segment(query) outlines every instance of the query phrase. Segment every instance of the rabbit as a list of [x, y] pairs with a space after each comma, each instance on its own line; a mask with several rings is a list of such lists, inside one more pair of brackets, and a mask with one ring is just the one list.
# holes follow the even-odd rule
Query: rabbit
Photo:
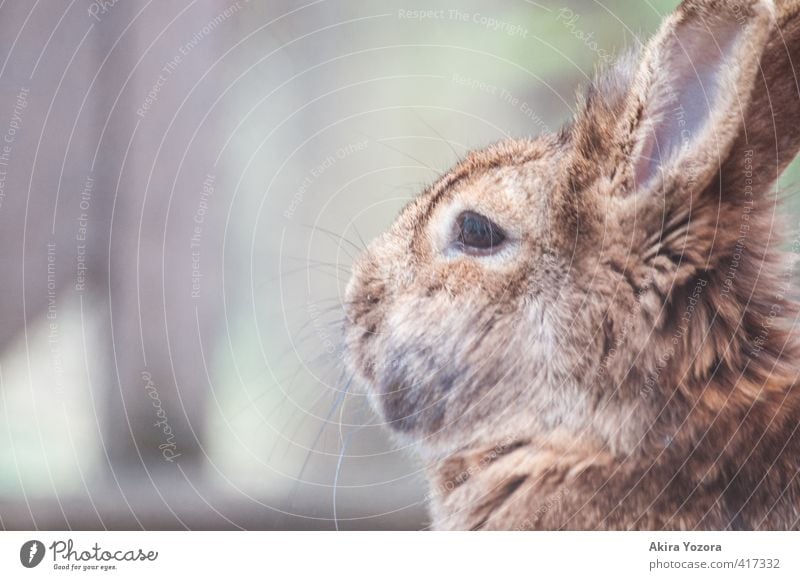
[[684, 0], [640, 53], [621, 57], [589, 86], [573, 119], [558, 132], [531, 139], [506, 140], [468, 154], [406, 206], [393, 225], [358, 257], [345, 292], [345, 362], [398, 442], [413, 448], [425, 465], [431, 526], [435, 530], [682, 530], [799, 529], [800, 510], [800, 341], [793, 325], [799, 310], [792, 294], [793, 265], [775, 189], [776, 180], [800, 148], [800, 93], [792, 61], [800, 62], [800, 3], [765, 0]]

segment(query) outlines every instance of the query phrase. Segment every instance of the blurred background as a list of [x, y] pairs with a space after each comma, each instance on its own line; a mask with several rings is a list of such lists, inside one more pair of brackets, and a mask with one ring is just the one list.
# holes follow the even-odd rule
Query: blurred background
[[[73, 0], [59, 3], [1, 0], [0, 7], [0, 523], [3, 529], [414, 529], [426, 527], [424, 469], [410, 451], [390, 439], [342, 370], [339, 327], [343, 314], [340, 304], [351, 261], [367, 241], [382, 232], [411, 197], [468, 150], [507, 137], [533, 136], [555, 129], [573, 113], [576, 90], [602, 65], [650, 35], [677, 0], [466, 1], [441, 3], [250, 0]], [[790, 187], [798, 175], [795, 165], [785, 179]], [[788, 209], [797, 216], [797, 198], [791, 197]]]

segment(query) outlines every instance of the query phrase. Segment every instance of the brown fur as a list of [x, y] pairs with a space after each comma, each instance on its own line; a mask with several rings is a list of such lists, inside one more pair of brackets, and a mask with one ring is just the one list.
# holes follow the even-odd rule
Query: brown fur
[[[800, 148], [800, 85], [792, 63], [800, 61], [800, 3], [766, 1], [686, 0], [668, 20], [638, 60], [626, 59], [591, 86], [574, 122], [557, 135], [498, 144], [470, 154], [407, 207], [389, 232], [372, 244], [356, 265], [347, 295], [349, 364], [366, 384], [375, 408], [395, 432], [415, 445], [429, 466], [433, 523], [437, 529], [797, 529], [800, 525], [800, 388], [797, 383], [800, 342], [793, 327], [798, 308], [791, 296], [792, 263], [779, 247], [784, 241], [774, 182]], [[467, 209], [489, 217], [509, 235], [498, 253], [479, 257], [459, 254], [450, 247], [454, 218]], [[672, 87], [686, 86], [688, 116], [708, 120], [694, 127], [687, 148], [676, 147], [651, 161], [656, 147], [670, 143]], [[734, 65], [734, 73], [702, 95], [712, 104], [708, 113], [692, 111], [698, 99], [691, 76], [705, 74], [720, 61]]]

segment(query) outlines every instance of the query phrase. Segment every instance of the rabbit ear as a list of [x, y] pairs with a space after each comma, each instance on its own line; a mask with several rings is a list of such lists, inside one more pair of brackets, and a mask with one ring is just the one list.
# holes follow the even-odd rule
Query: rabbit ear
[[[777, 24], [770, 36], [761, 60], [761, 72], [756, 80], [752, 93], [750, 105], [732, 151], [722, 169], [722, 183], [714, 189], [741, 194], [742, 184], [747, 183], [754, 194], [769, 193], [770, 187], [800, 150], [800, 70], [800, 0], [777, 0]], [[741, 161], [748, 157], [755, 159], [762, 170], [746, 171]]]
[[772, 0], [731, 1], [723, 0], [686, 0], [667, 20], [649, 45], [631, 81], [618, 131], [620, 145], [627, 162], [625, 191], [638, 192], [654, 189], [669, 190], [678, 187], [691, 190], [704, 187], [718, 172], [742, 126], [768, 35], [774, 24], [775, 8]]

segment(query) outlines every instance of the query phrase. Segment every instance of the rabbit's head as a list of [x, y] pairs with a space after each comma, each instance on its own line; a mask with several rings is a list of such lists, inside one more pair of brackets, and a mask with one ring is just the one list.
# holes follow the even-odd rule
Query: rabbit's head
[[[552, 436], [591, 439], [621, 450], [637, 442], [673, 400], [690, 399], [693, 405], [712, 395], [691, 386], [720, 371], [721, 362], [735, 367], [739, 351], [726, 352], [724, 342], [737, 332], [732, 326], [745, 318], [742, 296], [753, 291], [756, 268], [771, 276], [763, 252], [759, 262], [738, 260], [733, 283], [728, 279], [743, 227], [769, 227], [764, 193], [776, 177], [776, 148], [754, 146], [745, 124], [774, 120], [747, 113], [755, 106], [760, 59], [776, 17], [771, 0], [683, 2], [640, 55], [623, 59], [591, 85], [574, 120], [558, 134], [504, 142], [471, 153], [406, 207], [389, 231], [372, 243], [356, 264], [346, 295], [347, 311], [346, 340], [349, 365], [366, 386], [375, 409], [395, 432], [406, 435], [432, 454], [447, 453], [469, 444]], [[748, 239], [747, 253], [767, 251], [770, 241]]]

